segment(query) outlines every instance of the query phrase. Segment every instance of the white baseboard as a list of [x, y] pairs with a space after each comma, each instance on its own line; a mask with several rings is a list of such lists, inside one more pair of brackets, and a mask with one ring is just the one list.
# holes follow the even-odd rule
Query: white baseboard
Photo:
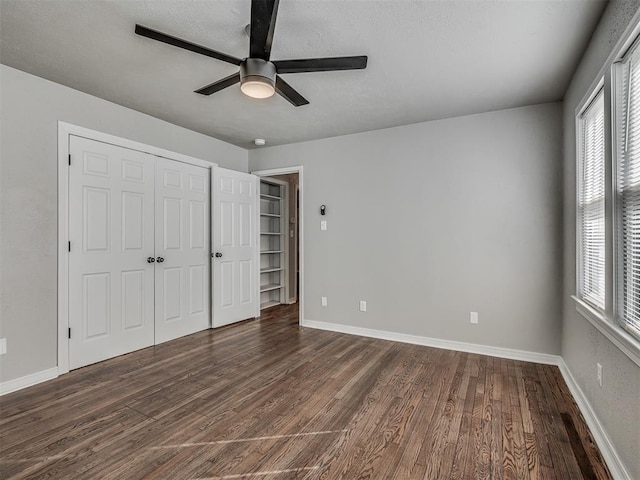
[[516, 360], [555, 365], [559, 364], [561, 357], [557, 355], [547, 354], [527, 351], [447, 340], [386, 331], [311, 320], [301, 320], [301, 326], [380, 339], [444, 349], [491, 356]]
[[607, 434], [586, 397], [579, 386], [563, 359], [560, 359], [558, 366], [568, 387], [584, 418], [611, 474], [615, 480], [632, 480], [631, 476], [626, 469]]
[[49, 369], [38, 372], [4, 382], [0, 383], [0, 396], [20, 390], [58, 377], [58, 367], [54, 367]]

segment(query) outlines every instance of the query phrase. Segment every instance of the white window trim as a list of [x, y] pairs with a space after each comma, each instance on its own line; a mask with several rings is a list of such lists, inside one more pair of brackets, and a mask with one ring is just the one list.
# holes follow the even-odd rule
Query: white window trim
[[572, 297], [576, 304], [576, 310], [617, 347], [631, 359], [636, 365], [640, 366], [640, 342], [630, 334], [621, 326], [601, 312], [574, 295]]

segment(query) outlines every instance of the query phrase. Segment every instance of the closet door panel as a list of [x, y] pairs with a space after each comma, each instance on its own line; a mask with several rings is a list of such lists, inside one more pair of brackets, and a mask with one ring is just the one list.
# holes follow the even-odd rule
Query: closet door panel
[[69, 136], [71, 163], [69, 167], [69, 238], [72, 246], [69, 255], [69, 325], [71, 332], [69, 343], [69, 368], [76, 368], [152, 345], [154, 340], [153, 306], [154, 300], [154, 267], [146, 259], [154, 254], [154, 156], [75, 136]]
[[209, 300], [205, 293], [209, 291], [209, 173], [208, 169], [158, 157], [156, 161], [156, 265], [155, 342], [159, 343], [202, 330], [210, 327]]

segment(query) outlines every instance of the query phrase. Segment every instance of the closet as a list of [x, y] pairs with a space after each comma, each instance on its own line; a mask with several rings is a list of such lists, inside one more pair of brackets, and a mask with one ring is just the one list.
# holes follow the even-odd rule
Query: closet
[[69, 367], [76, 368], [208, 328], [210, 320], [210, 193], [210, 169], [72, 135], [69, 139], [69, 189], [68, 194], [69, 264]]
[[286, 286], [287, 246], [287, 240], [285, 236], [287, 231], [287, 183], [276, 179], [260, 178], [260, 308], [264, 309], [285, 302]]

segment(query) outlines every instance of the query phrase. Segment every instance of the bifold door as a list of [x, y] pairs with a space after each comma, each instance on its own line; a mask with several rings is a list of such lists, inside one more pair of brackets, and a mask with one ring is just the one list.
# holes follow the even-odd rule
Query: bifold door
[[69, 355], [70, 368], [76, 368], [204, 329], [209, 326], [209, 170], [80, 137], [70, 136], [69, 197], [69, 324], [70, 328]]

